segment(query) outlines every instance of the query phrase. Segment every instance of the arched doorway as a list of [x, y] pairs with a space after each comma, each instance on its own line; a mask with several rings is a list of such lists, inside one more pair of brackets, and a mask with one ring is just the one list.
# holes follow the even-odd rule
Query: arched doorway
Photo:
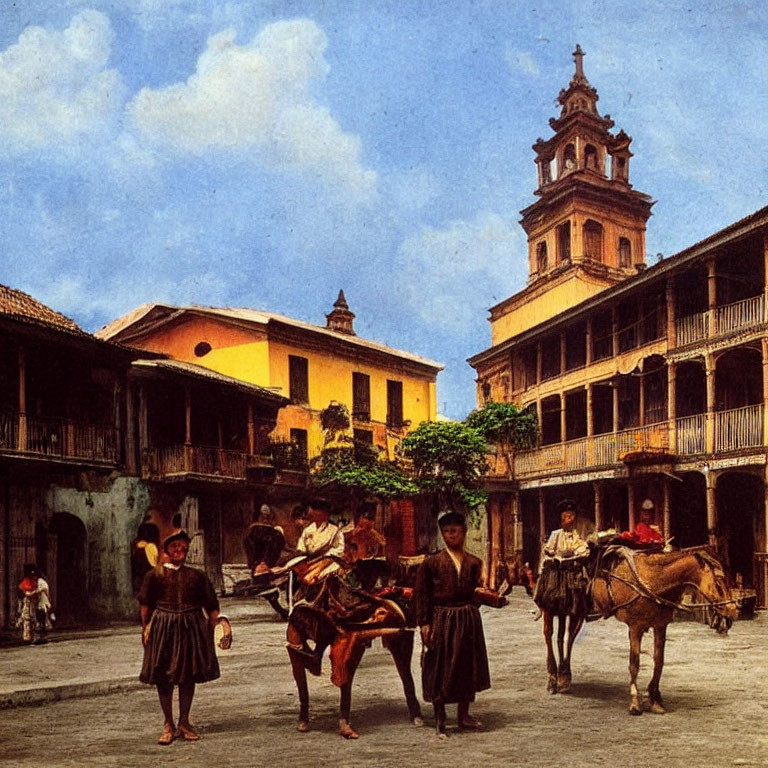
[[[56, 537], [55, 586], [52, 584], [58, 626], [70, 626], [82, 624], [87, 618], [88, 610], [87, 569], [87, 536], [85, 526], [79, 518], [68, 513], [55, 513], [52, 518], [48, 531]], [[49, 570], [54, 570], [51, 566], [51, 551], [49, 550]], [[50, 574], [53, 580], [54, 574]]]
[[764, 513], [764, 484], [762, 478], [750, 473], [734, 471], [723, 474], [717, 480], [716, 491], [718, 548], [726, 569], [735, 582], [741, 581], [746, 588], [755, 588], [754, 557], [757, 541], [762, 538], [760, 528]]

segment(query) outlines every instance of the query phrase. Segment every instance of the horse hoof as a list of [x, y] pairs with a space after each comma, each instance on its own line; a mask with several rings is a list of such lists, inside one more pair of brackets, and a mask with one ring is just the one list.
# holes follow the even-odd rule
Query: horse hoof
[[414, 727], [423, 727], [425, 724], [423, 718], [420, 716], [417, 716], [413, 717], [411, 722]]
[[635, 716], [643, 715], [642, 714], [642, 709], [641, 709], [637, 707], [631, 707], [629, 710], [629, 714]]
[[547, 686], [547, 692], [555, 695], [558, 691], [557, 681], [554, 679], [549, 679]]
[[297, 725], [297, 731], [305, 733], [310, 731], [310, 727], [309, 722], [301, 719]]
[[665, 714], [666, 710], [663, 705], [658, 702], [652, 702], [648, 708], [648, 711], [654, 714]]
[[571, 678], [558, 678], [557, 685], [557, 691], [563, 693], [568, 692], [571, 687]]

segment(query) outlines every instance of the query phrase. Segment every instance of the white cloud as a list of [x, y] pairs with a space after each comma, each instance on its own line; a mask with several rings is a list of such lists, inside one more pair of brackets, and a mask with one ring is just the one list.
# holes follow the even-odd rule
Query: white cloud
[[196, 72], [183, 83], [177, 83], [161, 89], [142, 89], [128, 108], [136, 126], [143, 136], [158, 145], [184, 153], [197, 154], [218, 151], [250, 155], [271, 166], [296, 170], [353, 191], [357, 198], [367, 198], [375, 193], [376, 174], [362, 166], [360, 138], [343, 130], [328, 109], [314, 97], [313, 90], [327, 76], [328, 66], [323, 55], [328, 39], [313, 21], [299, 19], [268, 24], [249, 44], [237, 45], [233, 28], [210, 37], [207, 47], [198, 60]]
[[505, 53], [505, 57], [509, 66], [529, 76], [538, 77], [540, 73], [539, 68], [532, 54], [526, 51], [519, 51], [509, 46]]
[[61, 31], [34, 26], [25, 28], [16, 43], [0, 53], [0, 142], [7, 152], [18, 153], [52, 148], [65, 149], [74, 145], [79, 141], [102, 133], [112, 125], [123, 103], [123, 87], [121, 77], [116, 70], [107, 68], [113, 36], [109, 19], [98, 11], [84, 10], [73, 17], [68, 27]]
[[516, 224], [493, 212], [482, 212], [472, 220], [459, 220], [449, 223], [443, 230], [425, 226], [420, 233], [406, 240], [400, 248], [400, 275], [409, 304], [425, 321], [439, 324], [453, 331], [461, 331], [476, 320], [491, 305], [510, 295], [524, 284], [526, 265], [524, 240]]

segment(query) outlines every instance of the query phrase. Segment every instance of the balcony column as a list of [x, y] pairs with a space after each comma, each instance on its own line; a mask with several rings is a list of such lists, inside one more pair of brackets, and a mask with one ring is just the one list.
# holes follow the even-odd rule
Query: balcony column
[[640, 377], [639, 396], [639, 426], [641, 427], [645, 426], [645, 390], [646, 376], [642, 372]]
[[247, 410], [247, 432], [248, 452], [252, 455], [256, 453], [256, 434], [255, 425], [253, 404], [249, 402]]
[[559, 371], [560, 375], [563, 375], [567, 368], [567, 360], [566, 337], [564, 332], [559, 335], [560, 347], [560, 367]]
[[184, 458], [184, 468], [187, 472], [191, 471], [192, 458], [191, 453], [192, 431], [192, 398], [190, 389], [186, 386], [185, 391], [185, 435]]
[[567, 425], [566, 420], [566, 398], [564, 393], [560, 393], [559, 397], [560, 399], [560, 440], [562, 444], [567, 440], [566, 433], [566, 429]]
[[25, 451], [27, 447], [27, 427], [26, 378], [26, 355], [25, 350], [19, 348], [18, 357], [18, 422], [17, 449], [20, 451]]
[[628, 501], [628, 530], [633, 531], [635, 524], [635, 487], [631, 482], [627, 487], [628, 491], [627, 495]]
[[536, 401], [536, 411], [537, 421], [538, 425], [539, 439], [541, 438], [542, 430], [542, 400], [540, 399]]
[[765, 445], [768, 434], [768, 338], [764, 337], [761, 340], [762, 364], [762, 389], [763, 393], [762, 430], [762, 444]]
[[541, 342], [538, 342], [536, 346], [536, 384], [539, 385], [542, 380], [542, 369], [543, 365], [542, 352], [542, 347]]
[[134, 394], [133, 384], [129, 378], [126, 384], [125, 390], [126, 414], [126, 427], [124, 431], [125, 461], [126, 471], [130, 474], [137, 474], [136, 451], [136, 446], [134, 430], [134, 425], [136, 417], [135, 411]]
[[665, 297], [666, 303], [666, 324], [667, 348], [674, 348], [676, 345], [676, 314], [675, 299], [674, 282], [670, 277], [666, 284], [666, 293]]
[[490, 541], [489, 580], [489, 584], [492, 589], [496, 589], [498, 585], [497, 575], [499, 566], [503, 560], [503, 521], [502, 504], [498, 495], [493, 495], [490, 500], [490, 528], [489, 535]]
[[139, 427], [139, 449], [142, 453], [149, 448], [148, 433], [149, 433], [148, 422], [148, 411], [147, 396], [145, 386], [140, 383], [138, 388], [139, 402], [138, 427]]
[[715, 364], [713, 355], [708, 352], [705, 356], [706, 394], [706, 403], [707, 407], [705, 432], [706, 442], [706, 453], [713, 454], [715, 450]]
[[662, 504], [662, 532], [665, 539], [670, 538], [671, 524], [671, 482], [668, 477], [664, 477], [662, 488], [663, 495]]
[[667, 398], [668, 428], [669, 450], [670, 454], [676, 454], [676, 370], [677, 366], [675, 362], [667, 362]]
[[613, 418], [612, 431], [616, 434], [619, 430], [619, 388], [618, 375], [612, 381], [612, 392], [613, 396], [612, 401], [613, 409], [612, 420]]
[[756, 561], [756, 571], [758, 568], [761, 572], [755, 574], [758, 584], [762, 583], [762, 595], [758, 594], [758, 600], [763, 607], [768, 606], [768, 558], [765, 554], [768, 550], [768, 466], [766, 466], [764, 481], [764, 509], [763, 513], [764, 519], [761, 533], [762, 537], [755, 542], [755, 549], [763, 554]]
[[590, 316], [587, 320], [585, 342], [586, 346], [585, 353], [585, 362], [586, 366], [592, 365], [593, 359], [593, 334], [592, 317]]
[[718, 333], [716, 311], [717, 313], [717, 286], [716, 263], [716, 259], [712, 258], [707, 263], [708, 308], [709, 326], [709, 336], [714, 336]]
[[764, 313], [763, 322], [768, 318], [768, 234], [765, 234], [763, 241], [764, 263], [764, 298], [763, 296], [764, 304]]
[[586, 418], [587, 442], [586, 446], [587, 458], [587, 466], [594, 466], [594, 442], [591, 438], [593, 437], [594, 431], [593, 398], [593, 387], [591, 383], [586, 386]]
[[509, 510], [509, 518], [511, 522], [512, 530], [512, 535], [511, 537], [513, 552], [509, 554], [522, 553], [523, 547], [523, 536], [522, 523], [520, 511], [520, 501], [519, 492], [516, 490], [510, 492], [508, 496]]
[[716, 532], [717, 528], [716, 489], [717, 476], [715, 472], [707, 471], [705, 475], [706, 489], [706, 505], [707, 525], [708, 543], [713, 546], [716, 546], [717, 542]]
[[538, 489], [539, 530], [540, 538], [541, 543], [546, 542], [548, 534], [546, 526], [546, 515], [544, 494], [543, 489]]
[[598, 481], [593, 481], [594, 507], [594, 516], [595, 526], [597, 531], [601, 530], [603, 523], [604, 495], [604, 487], [602, 482]]
[[618, 335], [618, 317], [617, 308], [614, 306], [611, 311], [611, 325], [612, 347], [612, 357], [617, 357], [619, 349]]

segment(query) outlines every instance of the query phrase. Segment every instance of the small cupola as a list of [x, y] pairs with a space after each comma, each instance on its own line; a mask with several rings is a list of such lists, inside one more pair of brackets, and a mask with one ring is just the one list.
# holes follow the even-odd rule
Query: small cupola
[[345, 298], [343, 290], [340, 290], [332, 311], [326, 315], [326, 328], [345, 334], [354, 335], [353, 322], [355, 314], [351, 312]]

